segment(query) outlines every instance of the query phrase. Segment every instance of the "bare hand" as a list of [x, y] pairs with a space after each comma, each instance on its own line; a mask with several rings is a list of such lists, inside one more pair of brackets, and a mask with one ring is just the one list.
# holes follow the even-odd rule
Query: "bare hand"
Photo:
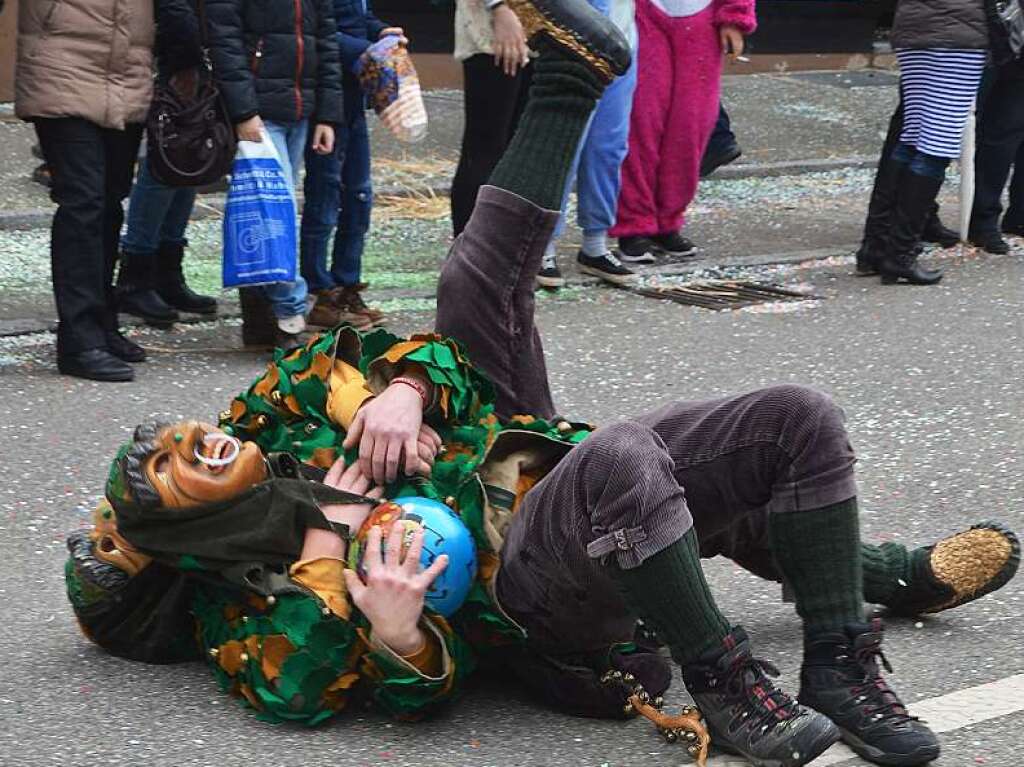
[[730, 61], [735, 62], [737, 58], [743, 55], [745, 48], [745, 40], [743, 35], [737, 27], [729, 25], [724, 25], [719, 28], [719, 36], [723, 55], [729, 55]]
[[344, 576], [350, 597], [370, 623], [373, 635], [397, 653], [406, 656], [417, 652], [423, 645], [425, 638], [418, 624], [423, 611], [426, 591], [448, 564], [448, 555], [439, 555], [430, 567], [420, 573], [420, 560], [423, 544], [423, 529], [419, 526], [414, 533], [408, 550], [402, 559], [402, 544], [406, 526], [396, 522], [391, 528], [386, 553], [382, 553], [382, 535], [380, 526], [375, 526], [369, 531], [363, 561], [366, 573], [366, 583], [362, 581], [356, 571], [345, 569]]
[[405, 35], [403, 27], [387, 27], [381, 31], [378, 40], [388, 36], [398, 36], [402, 45], [408, 45], [409, 41]]
[[[354, 462], [346, 468], [343, 457], [339, 457], [333, 464], [324, 479], [322, 483], [337, 489], [376, 499], [380, 499], [384, 490], [380, 487], [371, 489], [371, 480], [363, 474], [359, 462]], [[359, 530], [372, 510], [372, 504], [330, 504], [321, 506], [321, 510], [330, 521], [346, 524], [353, 533]]]
[[189, 68], [175, 73], [170, 77], [169, 84], [174, 91], [180, 96], [187, 101], [195, 100], [198, 90], [199, 77], [197, 68]]
[[259, 115], [254, 116], [236, 125], [236, 133], [239, 141], [262, 142], [262, 137], [263, 123]]
[[315, 125], [312, 140], [312, 148], [317, 154], [324, 155], [329, 155], [333, 150], [335, 137], [334, 128], [330, 125], [323, 123]]
[[404, 470], [407, 475], [415, 474], [420, 468], [419, 436], [422, 423], [423, 402], [418, 392], [410, 386], [399, 383], [390, 385], [384, 392], [361, 407], [352, 423], [343, 444], [346, 449], [359, 445], [359, 464], [364, 475], [372, 478], [376, 484], [381, 485], [395, 480], [404, 457]]
[[505, 5], [500, 5], [492, 11], [492, 24], [494, 40], [493, 44], [495, 64], [503, 70], [507, 76], [514, 76], [519, 68], [526, 65], [529, 60], [529, 52], [524, 31], [521, 22], [512, 10]]

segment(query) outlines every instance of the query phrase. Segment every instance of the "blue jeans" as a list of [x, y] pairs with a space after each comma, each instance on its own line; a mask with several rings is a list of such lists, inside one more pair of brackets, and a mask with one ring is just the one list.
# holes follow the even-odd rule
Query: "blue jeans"
[[618, 199], [621, 186], [621, 167], [628, 151], [629, 128], [633, 97], [637, 79], [636, 56], [634, 51], [633, 61], [627, 73], [613, 81], [600, 98], [581, 141], [569, 176], [561, 207], [561, 215], [555, 230], [556, 240], [565, 230], [565, 213], [572, 188], [575, 182], [578, 196], [578, 225], [586, 233], [607, 231], [615, 224]]
[[891, 156], [896, 162], [909, 165], [910, 171], [917, 175], [941, 179], [945, 178], [946, 169], [950, 162], [949, 158], [941, 157], [921, 152], [911, 145], [899, 141]]
[[[313, 293], [341, 286], [349, 286], [360, 282], [362, 256], [372, 208], [372, 191], [370, 167], [370, 147], [365, 112], [360, 103], [353, 108], [346, 105], [345, 123], [338, 128], [335, 153], [320, 156], [307, 145], [306, 154], [305, 202], [302, 213], [300, 262], [302, 275]], [[332, 231], [336, 227], [329, 271], [327, 265], [327, 250]]]
[[[308, 119], [295, 122], [280, 122], [264, 121], [264, 126], [279, 156], [285, 176], [291, 180], [293, 194], [298, 181], [308, 129]], [[283, 318], [306, 314], [307, 285], [301, 275], [297, 273], [295, 282], [287, 283], [275, 283], [262, 286], [265, 295], [270, 302], [276, 317]]]
[[125, 232], [121, 240], [121, 248], [131, 256], [154, 257], [162, 243], [186, 245], [185, 231], [194, 205], [196, 193], [194, 188], [168, 186], [161, 183], [149, 172], [147, 163], [144, 158], [139, 161], [139, 168], [131, 194]]

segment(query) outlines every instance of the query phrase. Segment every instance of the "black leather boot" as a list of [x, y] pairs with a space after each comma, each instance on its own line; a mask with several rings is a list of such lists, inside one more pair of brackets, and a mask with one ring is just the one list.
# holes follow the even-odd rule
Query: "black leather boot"
[[894, 284], [902, 280], [914, 285], [930, 285], [939, 282], [943, 275], [942, 270], [929, 270], [917, 264], [921, 234], [944, 179], [914, 174], [907, 166], [903, 166], [903, 171], [897, 180], [896, 199], [891, 218], [884, 256], [878, 264], [882, 284]]
[[881, 622], [876, 620], [870, 624], [847, 625], [842, 631], [813, 634], [806, 638], [799, 701], [830, 718], [840, 729], [844, 741], [860, 756], [877, 764], [907, 767], [924, 764], [937, 758], [940, 750], [938, 739], [921, 721], [909, 715], [904, 705], [882, 677], [880, 666], [892, 671], [881, 650], [882, 634]]
[[891, 158], [891, 149], [887, 142], [888, 154], [883, 148], [883, 155], [879, 163], [865, 221], [862, 242], [856, 254], [856, 276], [871, 276], [878, 273], [878, 263], [883, 257], [890, 224], [895, 205], [898, 179], [907, 168], [906, 164], [897, 162]]
[[189, 288], [184, 279], [182, 264], [184, 245], [180, 243], [163, 242], [159, 247], [157, 255], [157, 271], [155, 281], [156, 289], [162, 299], [170, 306], [180, 311], [201, 314], [217, 314], [217, 302], [213, 297], [197, 294]]
[[127, 338], [118, 330], [107, 330], [105, 334], [106, 347], [107, 351], [122, 361], [133, 363], [139, 363], [147, 360], [147, 355], [144, 349], [140, 346]]
[[115, 356], [105, 348], [95, 348], [83, 351], [71, 353], [58, 353], [57, 362], [59, 372], [64, 375], [104, 382], [125, 382], [134, 380], [134, 370], [130, 365]]
[[136, 255], [122, 252], [115, 290], [115, 298], [118, 311], [124, 313], [142, 318], [146, 323], [157, 327], [166, 328], [179, 319], [179, 313], [168, 305], [154, 289], [153, 284], [155, 261], [153, 257]]
[[248, 347], [265, 348], [272, 348], [276, 345], [278, 329], [270, 304], [259, 287], [244, 287], [239, 289], [239, 296], [242, 313], [242, 336], [243, 344]]
[[960, 241], [960, 237], [958, 233], [947, 227], [943, 224], [939, 216], [939, 204], [933, 204], [931, 212], [926, 221], [924, 229], [921, 237], [922, 241], [937, 244], [943, 248], [949, 248], [957, 245]]

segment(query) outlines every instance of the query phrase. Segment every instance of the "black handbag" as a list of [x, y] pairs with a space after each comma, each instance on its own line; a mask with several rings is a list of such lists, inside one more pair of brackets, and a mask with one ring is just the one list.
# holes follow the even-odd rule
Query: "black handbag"
[[187, 187], [203, 186], [217, 181], [230, 171], [236, 150], [236, 136], [234, 127], [214, 79], [207, 51], [206, 21], [202, 0], [198, 4], [203, 49], [203, 61], [200, 67], [198, 88], [194, 99], [183, 99], [168, 82], [161, 80], [157, 82], [147, 121], [147, 161], [150, 173], [160, 182], [168, 186]]
[[992, 42], [993, 56], [996, 64], [1004, 64], [1010, 61], [1024, 59], [1024, 3], [1020, 0], [996, 0], [989, 7], [990, 28], [992, 32]]

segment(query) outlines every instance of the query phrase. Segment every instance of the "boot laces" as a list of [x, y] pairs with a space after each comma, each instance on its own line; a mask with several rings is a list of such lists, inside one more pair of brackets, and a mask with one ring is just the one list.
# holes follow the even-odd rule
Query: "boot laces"
[[[875, 642], [862, 647], [854, 649], [852, 659], [856, 667], [856, 673], [861, 676], [860, 681], [852, 685], [850, 689], [865, 716], [873, 722], [891, 721], [895, 723], [918, 721], [917, 717], [911, 716], [896, 694], [886, 683], [879, 670], [879, 665], [890, 673], [894, 672], [879, 643]], [[844, 660], [849, 656], [839, 656], [838, 660]]]
[[744, 710], [744, 718], [753, 714], [752, 727], [760, 726], [763, 732], [770, 730], [778, 724], [788, 720], [798, 713], [799, 708], [795, 700], [774, 685], [768, 678], [781, 676], [775, 665], [766, 660], [747, 655], [737, 659], [725, 675], [724, 680], [727, 695], [731, 702], [740, 704]]

